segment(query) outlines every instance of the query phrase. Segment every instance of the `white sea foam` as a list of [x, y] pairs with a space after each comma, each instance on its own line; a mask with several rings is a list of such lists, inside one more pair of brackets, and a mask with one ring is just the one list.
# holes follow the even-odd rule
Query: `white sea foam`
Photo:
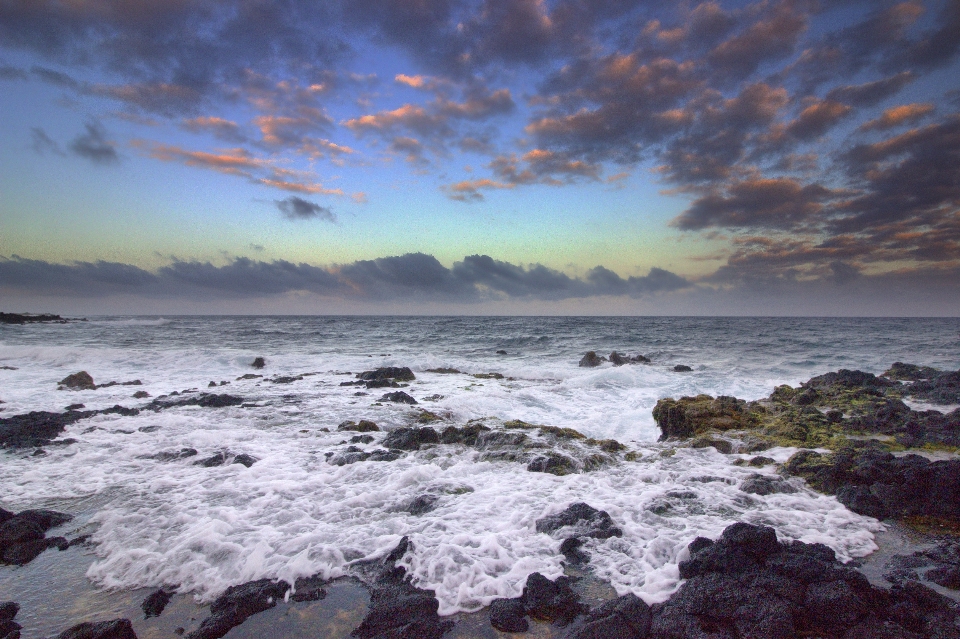
[[[89, 408], [147, 405], [130, 397], [138, 389], [156, 395], [230, 381], [210, 391], [237, 394], [255, 406], [214, 409], [187, 407], [129, 417], [102, 415], [70, 425], [63, 437], [77, 439], [75, 444], [46, 447], [46, 456], [32, 457], [32, 451], [0, 452], [0, 505], [13, 510], [56, 503], [63, 509], [93, 507], [97, 560], [88, 577], [105, 587], [174, 586], [208, 600], [228, 586], [253, 579], [343, 575], [355, 561], [382, 556], [408, 534], [415, 548], [403, 560], [419, 586], [436, 590], [442, 614], [476, 609], [499, 597], [519, 595], [527, 575], [537, 570], [551, 578], [561, 574], [560, 537], [536, 533], [535, 520], [580, 500], [610, 513], [624, 537], [586, 542], [592, 569], [621, 593], [634, 592], [651, 602], [665, 599], [678, 586], [677, 564], [696, 535], [715, 537], [731, 522], [744, 521], [772, 525], [782, 539], [826, 543], [844, 560], [872, 552], [879, 522], [850, 512], [832, 497], [816, 494], [796, 479], [797, 493], [756, 496], [738, 489], [747, 475], [771, 470], [738, 467], [714, 449], [679, 449], [666, 457], [650, 412], [660, 397], [711, 393], [754, 399], [767, 395], [777, 383], [793, 383], [841, 367], [878, 371], [906, 354], [865, 352], [854, 329], [830, 342], [812, 329], [799, 346], [765, 337], [773, 346], [756, 346], [750, 332], [686, 335], [672, 346], [658, 333], [647, 349], [628, 333], [608, 342], [576, 342], [572, 328], [541, 326], [546, 320], [479, 320], [446, 326], [442, 320], [212, 320], [172, 318], [169, 323], [94, 322], [0, 333], [0, 364], [19, 368], [0, 371], [1, 416], [83, 403]], [[482, 461], [476, 450], [448, 444], [406, 455], [393, 462], [360, 462], [340, 467], [327, 464], [326, 452], [342, 449], [350, 434], [334, 432], [343, 420], [372, 419], [386, 429], [412, 424], [418, 408], [375, 402], [387, 390], [338, 385], [358, 371], [384, 365], [412, 366], [418, 378], [406, 388], [422, 405], [455, 426], [477, 418], [510, 419], [573, 428], [595, 438], [615, 438], [628, 444], [640, 461], [621, 461], [592, 472], [562, 476], [528, 472], [520, 462]], [[576, 363], [585, 348], [631, 350], [656, 356], [650, 365], [581, 369]], [[58, 380], [83, 368], [99, 382], [141, 379], [143, 386], [115, 386], [94, 391], [56, 391]], [[222, 450], [259, 458], [251, 468], [238, 464], [207, 468], [191, 463]], [[404, 510], [412, 499], [425, 493], [439, 496], [435, 510], [415, 517]], [[164, 462], [146, 456], [187, 447], [200, 451], [196, 457]], [[268, 358], [263, 378], [237, 381], [258, 354]], [[918, 363], [950, 367], [936, 349], [948, 350], [931, 337], [935, 353]], [[272, 382], [273, 376], [317, 373], [285, 385]], [[783, 462], [794, 450], [774, 449], [763, 454]], [[675, 362], [695, 365], [693, 373], [673, 373]], [[505, 379], [477, 379], [471, 373], [501, 372]], [[458, 367], [464, 374], [429, 373], [436, 367]]]

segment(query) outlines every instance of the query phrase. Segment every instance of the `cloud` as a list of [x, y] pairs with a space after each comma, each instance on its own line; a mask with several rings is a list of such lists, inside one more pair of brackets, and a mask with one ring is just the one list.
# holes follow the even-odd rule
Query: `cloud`
[[61, 156], [65, 155], [59, 144], [55, 141], [51, 139], [41, 127], [31, 127], [31, 146], [37, 153], [42, 155], [48, 152]]
[[120, 157], [113, 142], [106, 139], [106, 130], [99, 122], [90, 122], [85, 125], [86, 133], [77, 136], [71, 143], [69, 148], [75, 154], [100, 165], [113, 164], [119, 162]]
[[861, 131], [880, 130], [887, 130], [903, 124], [913, 124], [924, 118], [935, 110], [935, 105], [928, 103], [913, 103], [915, 104], [902, 105], [886, 109], [880, 117], [865, 123], [859, 127]]
[[679, 290], [692, 286], [688, 280], [656, 267], [647, 276], [622, 278], [604, 267], [593, 268], [583, 280], [538, 264], [523, 266], [496, 260], [484, 255], [468, 256], [448, 269], [432, 256], [419, 252], [323, 267], [280, 260], [268, 262], [239, 257], [219, 266], [206, 262], [177, 260], [152, 272], [127, 264], [100, 261], [59, 264], [17, 257], [0, 258], [0, 290], [26, 292], [35, 295], [57, 295], [69, 297], [96, 297], [116, 295], [204, 300], [215, 298], [243, 298], [273, 296], [302, 292], [348, 300], [428, 300], [461, 303], [479, 303], [492, 300], [557, 300], [609, 296], [641, 297]]
[[227, 119], [215, 116], [203, 116], [183, 120], [182, 123], [183, 128], [194, 133], [209, 133], [218, 139], [233, 143], [243, 143], [247, 141], [247, 137], [242, 132], [237, 123]]
[[291, 196], [283, 200], [279, 200], [274, 203], [285, 218], [289, 220], [303, 220], [318, 219], [334, 223], [336, 222], [336, 217], [329, 207], [324, 207], [295, 196]]

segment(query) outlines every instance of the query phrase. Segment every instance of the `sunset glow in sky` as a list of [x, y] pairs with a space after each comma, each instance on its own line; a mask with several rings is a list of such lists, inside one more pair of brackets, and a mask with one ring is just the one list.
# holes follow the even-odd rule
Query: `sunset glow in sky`
[[661, 3], [617, 0], [0, 0], [0, 310], [77, 313], [439, 313], [960, 315], [960, 0], [898, 2], [827, 0]]

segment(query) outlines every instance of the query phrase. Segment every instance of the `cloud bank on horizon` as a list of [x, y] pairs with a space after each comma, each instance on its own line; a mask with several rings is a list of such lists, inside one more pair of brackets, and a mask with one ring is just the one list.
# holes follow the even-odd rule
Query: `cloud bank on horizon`
[[[34, 244], [0, 240], [0, 290], [17, 293], [17, 299], [122, 295], [152, 298], [263, 297], [308, 293], [323, 298], [366, 301], [401, 299], [470, 304], [599, 298], [696, 300], [727, 312], [742, 293], [817, 313], [817, 295], [861, 300], [849, 312], [902, 313], [903, 305], [883, 305], [891, 291], [907, 291], [917, 314], [960, 314], [960, 0], [921, 1], [775, 0], [662, 4], [625, 0], [258, 0], [84, 0], [0, 0], [0, 81], [17, 124], [0, 124], [4, 137], [20, 144], [0, 152], [0, 161], [12, 166], [16, 153], [32, 153], [34, 163], [68, 173], [81, 164], [108, 188], [113, 173], [128, 166], [174, 167], [249, 190], [250, 207], [271, 220], [272, 258], [238, 256], [208, 240], [195, 257], [151, 261], [88, 259], [90, 246], [59, 246], [55, 260]], [[550, 212], [523, 227], [552, 259], [530, 259], [515, 249], [497, 252], [497, 241], [483, 231], [517, 226], [502, 212], [531, 193], [549, 210], [579, 196], [595, 209], [633, 207], [613, 230], [591, 223], [589, 209], [577, 233], [601, 246], [622, 237], [622, 248], [570, 258], [563, 247], [550, 248]], [[371, 255], [363, 219], [370, 210], [389, 217], [397, 192], [428, 202], [397, 239], [416, 249]], [[297, 259], [284, 253], [310, 225], [322, 227], [359, 260]], [[0, 177], [0, 229], [28, 229], [30, 187]], [[471, 256], [438, 260], [450, 235], [438, 222], [458, 215], [470, 229]], [[677, 205], [666, 218], [645, 203], [655, 190]], [[654, 252], [634, 249], [629, 237], [647, 234], [659, 238]], [[246, 247], [262, 253], [261, 227], [249, 222]], [[200, 201], [221, 198], [219, 182], [195, 195]]]

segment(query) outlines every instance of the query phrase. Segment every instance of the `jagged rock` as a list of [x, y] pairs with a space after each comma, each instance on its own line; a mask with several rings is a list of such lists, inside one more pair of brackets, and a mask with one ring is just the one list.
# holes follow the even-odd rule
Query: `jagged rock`
[[927, 366], [921, 366], [899, 362], [894, 362], [894, 364], [886, 371], [881, 376], [894, 381], [914, 381], [928, 379], [935, 377], [942, 372], [938, 369]]
[[342, 431], [369, 432], [379, 432], [380, 430], [376, 423], [368, 420], [361, 420], [360, 422], [346, 421], [339, 424], [337, 430]]
[[16, 602], [10, 601], [0, 603], [0, 639], [19, 639], [22, 627], [13, 620], [19, 611], [19, 606]]
[[577, 472], [578, 469], [575, 461], [569, 457], [558, 453], [548, 452], [534, 458], [528, 463], [527, 470], [531, 472], [543, 472], [561, 476]]
[[887, 591], [871, 586], [862, 574], [837, 562], [833, 550], [820, 544], [779, 544], [772, 528], [739, 523], [728, 527], [716, 542], [700, 537], [689, 545], [690, 558], [680, 563], [680, 577], [687, 580], [669, 600], [653, 607], [651, 636], [660, 639], [686, 639], [692, 637], [752, 639], [793, 639], [797, 637], [939, 637], [959, 637], [960, 632], [954, 625], [956, 613], [948, 600], [915, 583]]
[[[264, 368], [266, 364], [264, 357], [256, 357], [252, 363], [251, 366], [256, 369], [260, 369]], [[247, 378], [245, 375], [243, 378]]]
[[255, 464], [259, 459], [252, 456], [244, 453], [234, 457], [232, 464], [240, 464], [248, 468]]
[[599, 356], [593, 351], [588, 351], [579, 362], [579, 367], [595, 367], [600, 366], [603, 362], [607, 361], [605, 357]]
[[635, 595], [628, 594], [606, 602], [592, 611], [585, 617], [583, 625], [574, 629], [570, 635], [570, 639], [643, 639], [648, 636], [652, 618], [650, 607]]
[[589, 561], [589, 556], [580, 549], [584, 543], [583, 540], [577, 537], [569, 537], [562, 542], [559, 549], [561, 554], [570, 562], [576, 564], [582, 564]]
[[232, 628], [241, 624], [251, 616], [275, 606], [278, 599], [282, 599], [289, 588], [288, 584], [267, 579], [263, 579], [228, 588], [225, 593], [216, 599], [210, 606], [210, 614], [195, 631], [187, 635], [187, 639], [220, 639]]
[[400, 403], [414, 405], [419, 404], [413, 397], [402, 391], [394, 391], [396, 392], [384, 394], [379, 401], [387, 401], [395, 403]]
[[338, 453], [327, 453], [331, 465], [342, 466], [363, 461], [392, 461], [399, 459], [400, 455], [396, 452], [381, 449], [368, 452], [361, 449], [355, 446], [350, 446]]
[[937, 404], [955, 404], [960, 403], [960, 371], [943, 373], [932, 378], [915, 382], [906, 390], [911, 397]]
[[493, 601], [490, 606], [490, 618], [491, 624], [494, 628], [503, 632], [527, 632], [529, 628], [529, 624], [526, 618], [526, 614], [522, 598], [501, 598]]
[[368, 382], [378, 380], [413, 381], [415, 376], [409, 367], [382, 367], [372, 371], [365, 371], [356, 375], [357, 379]]
[[583, 502], [578, 502], [572, 504], [561, 512], [538, 519], [535, 524], [537, 532], [551, 534], [565, 527], [573, 527], [575, 535], [582, 537], [590, 537], [600, 539], [623, 536], [622, 530], [614, 524], [612, 519], [606, 511], [596, 509]]
[[318, 601], [325, 598], [327, 593], [323, 587], [326, 582], [318, 575], [310, 577], [300, 578], [295, 581], [294, 593], [289, 598], [296, 602]]
[[43, 532], [47, 531], [51, 528], [67, 523], [73, 519], [72, 515], [55, 511], [43, 509], [31, 509], [22, 511], [16, 515], [17, 519], [28, 521], [40, 527]]
[[749, 477], [741, 484], [740, 489], [744, 492], [763, 496], [778, 493], [796, 493], [797, 489], [789, 483], [781, 478], [758, 474], [754, 474]]
[[147, 406], [152, 410], [157, 411], [176, 407], [195, 406], [210, 408], [217, 408], [241, 405], [245, 401], [242, 397], [226, 394], [200, 393], [184, 398], [180, 395], [177, 399], [170, 399], [169, 396], [156, 398]]
[[433, 591], [427, 591], [414, 587], [410, 582], [403, 567], [395, 565], [412, 546], [405, 536], [393, 551], [385, 558], [371, 590], [370, 608], [362, 623], [350, 634], [360, 639], [438, 639], [455, 624], [448, 620], [441, 621], [437, 613], [439, 603]]
[[536, 572], [529, 575], [521, 596], [526, 614], [534, 619], [542, 621], [555, 622], [561, 625], [567, 625], [574, 619], [588, 610], [580, 601], [578, 595], [570, 588], [571, 581], [569, 577], [559, 577], [552, 582], [540, 573]]
[[756, 415], [747, 409], [747, 403], [743, 400], [728, 396], [720, 396], [715, 399], [708, 395], [699, 395], [695, 397], [682, 397], [678, 400], [667, 398], [658, 401], [653, 411], [653, 416], [662, 433], [660, 440], [677, 437], [686, 438], [713, 430], [723, 431], [734, 429], [745, 429], [757, 426], [758, 422]]
[[86, 622], [74, 626], [59, 634], [57, 639], [138, 639], [133, 630], [131, 622], [127, 619], [115, 619], [96, 623]]
[[80, 371], [66, 377], [59, 382], [58, 390], [96, 390], [96, 385], [91, 375], [85, 371]]
[[867, 446], [862, 448], [845, 448], [834, 454], [821, 454], [814, 451], [801, 451], [792, 456], [784, 466], [785, 472], [803, 477], [816, 489], [836, 496], [844, 505], [858, 513], [883, 519], [889, 517], [927, 516], [960, 519], [960, 460], [932, 461], [918, 455], [895, 457], [890, 453]]
[[141, 608], [145, 614], [145, 618], [155, 617], [161, 615], [171, 598], [171, 594], [162, 589], [158, 589], [147, 596], [141, 604]]
[[675, 372], [692, 372], [693, 369], [689, 366], [680, 364], [674, 366], [672, 370]]
[[440, 437], [434, 429], [429, 427], [423, 427], [421, 428], [400, 428], [389, 432], [383, 441], [383, 445], [387, 448], [412, 451], [419, 450], [420, 446], [424, 444], [435, 444], [440, 442]]

